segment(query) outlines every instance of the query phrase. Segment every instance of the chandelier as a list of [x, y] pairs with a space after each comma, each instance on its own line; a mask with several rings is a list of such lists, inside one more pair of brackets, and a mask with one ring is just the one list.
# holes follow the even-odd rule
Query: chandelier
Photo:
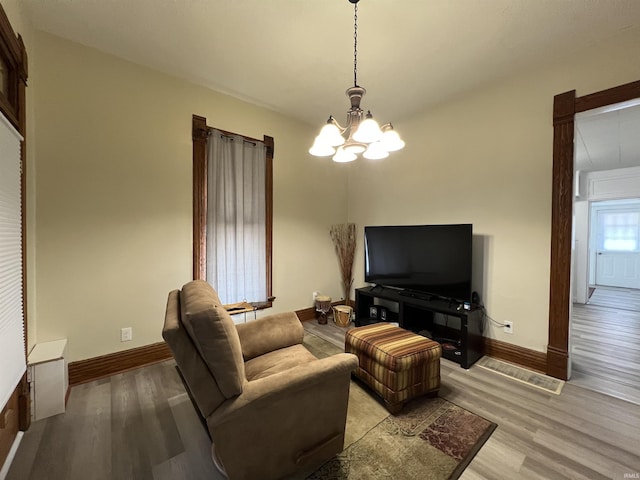
[[334, 162], [349, 162], [355, 160], [359, 154], [368, 159], [379, 159], [386, 158], [390, 152], [402, 149], [405, 144], [394, 129], [390, 122], [381, 126], [374, 120], [370, 110], [365, 115], [360, 106], [360, 102], [367, 90], [357, 84], [357, 26], [358, 0], [349, 0], [354, 6], [354, 86], [347, 89], [345, 94], [350, 98], [351, 107], [347, 112], [347, 123], [344, 128], [336, 121], [334, 117], [330, 116], [309, 150], [310, 154], [321, 157], [333, 155]]

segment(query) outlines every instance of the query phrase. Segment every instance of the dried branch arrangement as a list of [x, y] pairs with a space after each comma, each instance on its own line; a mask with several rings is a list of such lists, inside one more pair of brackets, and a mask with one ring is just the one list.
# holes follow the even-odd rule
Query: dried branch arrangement
[[353, 282], [352, 271], [356, 246], [356, 225], [352, 223], [331, 225], [330, 234], [333, 241], [338, 258], [341, 272], [344, 297], [346, 303], [348, 304], [350, 296], [351, 287]]

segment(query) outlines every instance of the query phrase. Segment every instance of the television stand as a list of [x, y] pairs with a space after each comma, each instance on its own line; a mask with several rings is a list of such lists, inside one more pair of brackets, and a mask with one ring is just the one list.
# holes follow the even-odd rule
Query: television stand
[[381, 306], [387, 308], [387, 321], [398, 323], [400, 327], [431, 338], [442, 345], [442, 356], [461, 365], [466, 370], [483, 355], [483, 338], [482, 333], [483, 313], [481, 308], [464, 309], [461, 304], [431, 295], [393, 289], [377, 285], [373, 287], [356, 288], [355, 323], [358, 327], [379, 321], [379, 315], [374, 319], [370, 314], [370, 307]]

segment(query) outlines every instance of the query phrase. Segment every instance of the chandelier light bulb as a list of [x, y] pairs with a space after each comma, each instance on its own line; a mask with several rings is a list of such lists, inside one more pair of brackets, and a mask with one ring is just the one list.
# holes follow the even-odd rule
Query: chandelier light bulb
[[382, 159], [388, 157], [389, 155], [388, 151], [382, 146], [381, 142], [375, 142], [370, 144], [366, 151], [362, 154], [364, 158], [373, 160]]
[[[333, 123], [327, 123], [321, 130], [319, 136], [323, 143], [332, 147], [337, 147], [345, 143], [345, 140], [340, 131], [338, 127]], [[332, 122], [332, 118], [330, 118], [330, 122]]]
[[405, 146], [405, 142], [401, 139], [397, 132], [391, 127], [383, 133], [381, 141], [382, 145], [388, 152], [400, 150]]
[[333, 157], [333, 161], [339, 163], [345, 163], [350, 162], [356, 160], [357, 156], [355, 153], [350, 153], [352, 152], [345, 151], [345, 149], [341, 147], [339, 147], [336, 152], [336, 153]]
[[377, 122], [374, 120], [369, 112], [366, 119], [361, 123], [356, 131], [353, 135], [353, 139], [359, 142], [366, 143], [372, 143], [380, 140], [383, 134]]
[[309, 153], [312, 155], [321, 157], [333, 155], [337, 151], [333, 147], [323, 142], [319, 135], [315, 140], [313, 146], [309, 149]]

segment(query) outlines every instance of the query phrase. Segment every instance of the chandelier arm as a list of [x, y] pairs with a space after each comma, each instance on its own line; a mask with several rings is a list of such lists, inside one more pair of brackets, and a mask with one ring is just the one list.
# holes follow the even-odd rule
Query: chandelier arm
[[340, 124], [333, 116], [330, 116], [329, 121], [329, 122], [333, 124], [339, 129], [341, 134], [345, 134], [344, 133], [349, 127], [351, 123], [352, 122], [348, 122], [347, 126], [343, 127]]

